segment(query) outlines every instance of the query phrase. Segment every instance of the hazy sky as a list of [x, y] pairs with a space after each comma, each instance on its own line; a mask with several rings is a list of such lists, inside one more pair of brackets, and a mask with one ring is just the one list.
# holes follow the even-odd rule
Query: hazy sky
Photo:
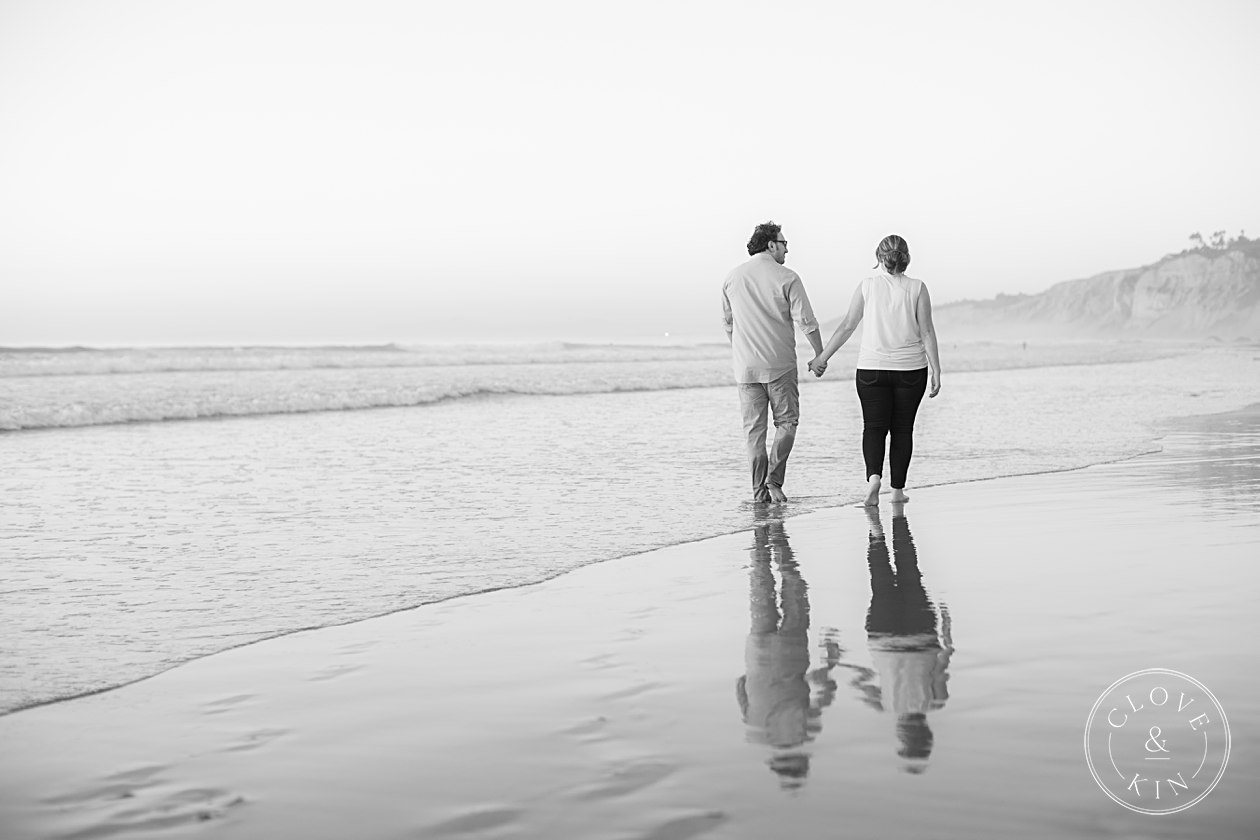
[[721, 341], [718, 289], [757, 221], [778, 220], [820, 316], [837, 317], [885, 233], [901, 233], [912, 247], [911, 274], [927, 280], [936, 302], [1042, 290], [1055, 282], [1147, 263], [1184, 246], [1191, 231], [1260, 234], [1259, 2], [842, 3], [639, 2], [178, 2], [0, 2], [0, 345], [327, 342], [706, 336]]

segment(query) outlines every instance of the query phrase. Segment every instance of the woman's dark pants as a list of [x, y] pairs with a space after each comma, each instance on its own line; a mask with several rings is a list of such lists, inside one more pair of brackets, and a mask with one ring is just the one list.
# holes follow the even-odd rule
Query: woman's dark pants
[[855, 377], [857, 393], [862, 407], [864, 421], [863, 442], [862, 446], [866, 469], [866, 477], [883, 474], [885, 440], [889, 438], [888, 453], [891, 471], [891, 488], [903, 489], [906, 483], [908, 468], [913, 450], [913, 428], [916, 415], [927, 386], [927, 368], [909, 371], [858, 369]]

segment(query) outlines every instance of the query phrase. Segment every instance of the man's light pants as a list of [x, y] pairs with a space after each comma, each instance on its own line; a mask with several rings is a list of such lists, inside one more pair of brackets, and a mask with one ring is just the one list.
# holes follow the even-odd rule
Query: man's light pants
[[[768, 486], [783, 487], [787, 461], [794, 443], [799, 415], [799, 397], [797, 372], [793, 370], [768, 383], [739, 383], [739, 388], [744, 430], [746, 435], [755, 501], [770, 501]], [[773, 417], [776, 432], [768, 454], [766, 448], [767, 426], [767, 408]]]

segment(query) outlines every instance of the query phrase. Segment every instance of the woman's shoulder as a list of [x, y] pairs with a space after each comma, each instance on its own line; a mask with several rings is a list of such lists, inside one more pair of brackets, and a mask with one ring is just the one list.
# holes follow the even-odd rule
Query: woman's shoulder
[[921, 287], [926, 285], [924, 281], [918, 278], [913, 277], [903, 273], [894, 275], [886, 272], [882, 272], [865, 276], [860, 283], [864, 287], [868, 286], [873, 283], [882, 283], [893, 286], [914, 287]]
[[894, 274], [884, 269], [880, 268], [864, 276], [864, 281], [875, 280], [891, 280], [895, 281], [904, 280], [919, 282], [924, 282], [905, 273]]

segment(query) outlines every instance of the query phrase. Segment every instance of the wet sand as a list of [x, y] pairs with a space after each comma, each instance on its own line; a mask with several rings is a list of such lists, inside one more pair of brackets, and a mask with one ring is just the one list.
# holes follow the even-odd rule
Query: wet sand
[[[884, 499], [875, 526], [864, 509], [850, 506], [782, 520], [770, 509], [747, 531], [587, 567], [543, 584], [462, 598], [352, 625], [302, 633], [210, 656], [122, 689], [0, 717], [0, 824], [2, 837], [457, 838], [764, 838], [790, 831], [808, 837], [1255, 837], [1260, 821], [1260, 679], [1250, 641], [1260, 636], [1254, 602], [1260, 580], [1260, 438], [1254, 411], [1183, 425], [1158, 455], [1070, 472], [918, 489], [900, 514]], [[1210, 688], [1229, 716], [1233, 747], [1227, 771], [1209, 797], [1184, 812], [1159, 818], [1129, 812], [1108, 799], [1091, 778], [1081, 745], [1085, 721], [1099, 693], [1124, 674], [1153, 666], [1186, 672]]]

